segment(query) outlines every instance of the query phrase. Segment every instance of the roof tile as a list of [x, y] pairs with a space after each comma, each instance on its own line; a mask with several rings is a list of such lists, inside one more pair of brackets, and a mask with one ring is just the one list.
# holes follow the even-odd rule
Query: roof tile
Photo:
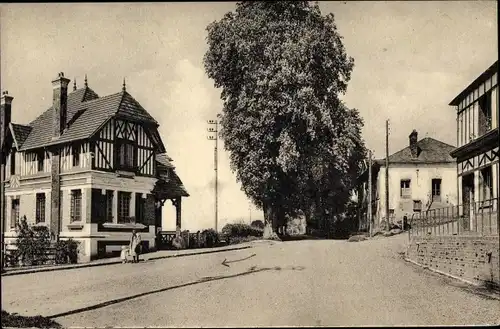
[[12, 127], [12, 131], [14, 135], [14, 138], [16, 142], [18, 148], [21, 148], [23, 144], [29, 135], [32, 129], [32, 127], [25, 125], [11, 123]]
[[[419, 150], [417, 158], [412, 158], [410, 148], [409, 146], [389, 156], [389, 163], [452, 163], [456, 161], [450, 154], [456, 147], [442, 142], [432, 138], [427, 137], [417, 142], [417, 146]], [[385, 158], [377, 161], [383, 165], [385, 162]]]

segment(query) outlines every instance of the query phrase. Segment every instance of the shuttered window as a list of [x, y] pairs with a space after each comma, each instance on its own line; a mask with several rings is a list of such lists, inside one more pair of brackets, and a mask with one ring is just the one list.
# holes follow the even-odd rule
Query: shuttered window
[[11, 210], [11, 217], [10, 226], [11, 228], [15, 228], [19, 221], [20, 200], [21, 199], [12, 199]]
[[81, 221], [82, 219], [82, 194], [81, 190], [72, 190], [71, 193], [70, 217], [70, 222]]
[[118, 223], [129, 223], [130, 221], [130, 211], [131, 193], [129, 192], [120, 192], [122, 191], [118, 192]]
[[117, 162], [117, 169], [132, 170], [136, 170], [136, 163], [135, 159], [136, 149], [135, 143], [127, 140], [117, 140], [116, 146], [117, 148], [117, 154], [116, 158]]
[[45, 210], [46, 198], [44, 193], [37, 193], [36, 196], [36, 223], [41, 223], [45, 222]]

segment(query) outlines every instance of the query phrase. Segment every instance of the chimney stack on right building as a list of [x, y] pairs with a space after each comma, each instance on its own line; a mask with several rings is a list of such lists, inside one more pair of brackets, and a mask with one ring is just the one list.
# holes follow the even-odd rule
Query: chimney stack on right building
[[412, 158], [417, 158], [418, 156], [418, 148], [417, 144], [418, 138], [418, 134], [416, 130], [414, 129], [409, 136], [409, 144]]
[[3, 148], [9, 125], [11, 121], [12, 111], [12, 103], [13, 97], [9, 96], [7, 91], [3, 91], [0, 100], [0, 130], [1, 142], [2, 152], [4, 151]]
[[67, 88], [70, 80], [64, 77], [64, 73], [61, 72], [56, 79], [52, 81], [53, 89], [53, 122], [52, 126], [53, 134], [53, 139], [59, 138], [63, 132], [66, 126], [67, 116]]

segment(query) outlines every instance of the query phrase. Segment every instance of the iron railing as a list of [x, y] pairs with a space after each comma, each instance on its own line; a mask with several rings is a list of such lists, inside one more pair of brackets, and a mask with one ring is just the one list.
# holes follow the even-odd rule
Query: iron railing
[[499, 198], [484, 200], [471, 203], [424, 211], [415, 214], [409, 219], [410, 225], [409, 236], [425, 236], [432, 235], [436, 236], [453, 235], [466, 235], [495, 236], [499, 236], [498, 225], [498, 212]]

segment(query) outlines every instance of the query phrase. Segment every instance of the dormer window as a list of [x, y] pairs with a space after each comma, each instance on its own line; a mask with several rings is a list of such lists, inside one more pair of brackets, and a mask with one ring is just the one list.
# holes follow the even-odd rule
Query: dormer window
[[72, 163], [73, 167], [77, 167], [81, 164], [80, 163], [81, 145], [77, 144], [79, 145], [74, 145], [72, 148]]
[[480, 136], [491, 130], [492, 126], [492, 103], [491, 90], [483, 95], [478, 101], [480, 109], [479, 114], [478, 123], [479, 127], [479, 136]]
[[116, 142], [117, 154], [116, 161], [117, 161], [116, 165], [117, 169], [128, 170], [135, 171], [137, 166], [135, 157], [136, 153], [136, 146], [134, 142], [129, 140], [121, 139], [117, 139]]
[[17, 153], [16, 149], [13, 149], [11, 153], [10, 164], [10, 173], [11, 175], [15, 175], [15, 171], [16, 163], [15, 158], [16, 160], [16, 153]]
[[45, 153], [42, 149], [42, 151], [39, 151], [37, 155], [37, 168], [38, 172], [43, 172], [44, 170], [44, 163], [45, 157]]

